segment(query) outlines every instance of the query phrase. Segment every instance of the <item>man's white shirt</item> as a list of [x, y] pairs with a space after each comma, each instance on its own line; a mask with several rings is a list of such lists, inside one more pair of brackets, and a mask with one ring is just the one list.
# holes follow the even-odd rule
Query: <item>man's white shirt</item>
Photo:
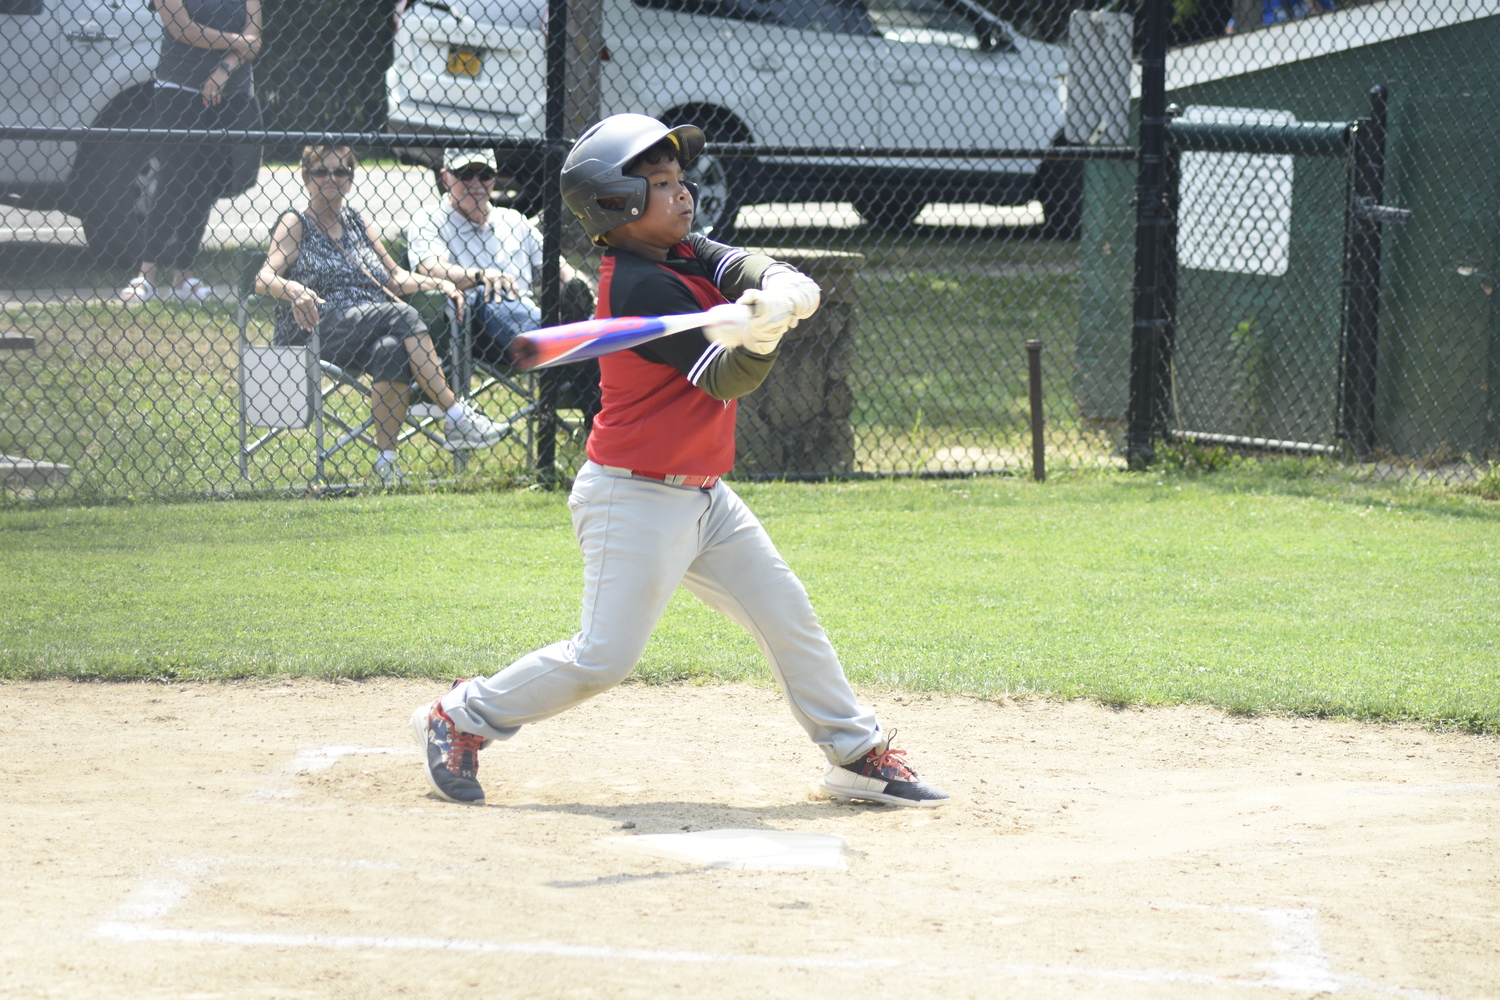
[[482, 225], [475, 224], [451, 205], [447, 197], [414, 213], [408, 228], [408, 255], [413, 268], [425, 260], [440, 258], [465, 269], [497, 268], [515, 278], [522, 295], [531, 295], [534, 277], [539, 275], [542, 264], [542, 245], [540, 232], [522, 215], [513, 209], [492, 207], [487, 222]]

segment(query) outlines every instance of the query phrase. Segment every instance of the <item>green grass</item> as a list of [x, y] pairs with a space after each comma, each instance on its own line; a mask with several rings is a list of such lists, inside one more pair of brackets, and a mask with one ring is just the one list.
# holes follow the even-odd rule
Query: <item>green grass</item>
[[[1044, 339], [1050, 453], [1054, 465], [1096, 465], [1114, 446], [1110, 438], [1080, 426], [1073, 394], [1073, 358], [1082, 280], [1077, 271], [1077, 244], [957, 228], [924, 227], [932, 231], [882, 235], [858, 230], [762, 230], [744, 234], [756, 243], [832, 247], [864, 254], [866, 266], [859, 279], [860, 320], [850, 378], [855, 397], [856, 468], [862, 471], [1017, 468], [1030, 464], [1025, 339]], [[252, 461], [249, 482], [241, 479], [237, 463], [236, 318], [232, 304], [125, 306], [106, 297], [102, 302], [35, 305], [0, 312], [0, 332], [31, 335], [39, 349], [0, 355], [0, 381], [8, 385], [8, 407], [0, 408], [0, 453], [70, 465], [71, 478], [31, 494], [0, 491], [0, 507], [31, 502], [99, 501], [137, 497], [182, 498], [297, 490], [312, 478], [309, 432], [287, 435]], [[78, 247], [49, 247], [34, 252], [0, 251], [7, 283], [20, 287], [119, 288], [128, 272], [100, 268]], [[470, 482], [516, 481], [527, 476], [525, 448], [505, 446], [475, 455], [464, 479]], [[455, 477], [446, 452], [415, 441], [401, 453], [406, 467], [422, 476]], [[235, 250], [203, 252], [198, 269], [203, 279], [220, 286], [234, 283]], [[370, 454], [357, 446], [334, 461], [328, 475], [332, 482], [360, 482], [368, 476]], [[578, 448], [564, 446], [559, 459], [564, 470], [577, 467]], [[268, 316], [256, 316], [256, 335], [269, 337]], [[346, 412], [363, 417], [366, 405], [354, 400]]]
[[[1180, 472], [1072, 474], [1043, 485], [1001, 478], [740, 487], [808, 588], [854, 682], [993, 697], [1007, 693], [1093, 698], [1111, 704], [1208, 703], [1230, 710], [1413, 721], [1500, 733], [1500, 647], [1493, 615], [1500, 602], [1500, 505], [1440, 488], [1379, 485], [1316, 473], [1316, 465], [1239, 463], [1209, 476]], [[244, 502], [0, 512], [0, 678], [205, 679], [292, 674], [359, 677], [387, 674], [447, 677], [491, 669], [576, 627], [581, 570], [561, 494], [516, 492], [363, 497], [321, 502]], [[766, 671], [747, 636], [680, 593], [651, 643], [637, 676], [645, 680], [766, 680]]]

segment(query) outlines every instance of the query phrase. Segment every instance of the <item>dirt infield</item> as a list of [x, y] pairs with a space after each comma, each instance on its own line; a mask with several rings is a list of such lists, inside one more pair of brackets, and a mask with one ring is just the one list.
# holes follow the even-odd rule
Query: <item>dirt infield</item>
[[[49, 998], [554, 997], [1222, 997], [1319, 995], [1473, 998], [1500, 996], [1500, 747], [1495, 740], [1363, 724], [1232, 718], [1204, 709], [1114, 711], [1085, 703], [991, 702], [867, 693], [924, 774], [956, 793], [948, 809], [923, 813], [819, 801], [808, 792], [820, 762], [774, 692], [746, 687], [624, 687], [485, 752], [481, 772], [491, 799], [483, 809], [449, 805], [429, 796], [406, 723], [411, 707], [438, 692], [430, 683], [187, 685], [7, 684], [0, 695], [0, 996]], [[736, 846], [743, 868], [661, 855]]]

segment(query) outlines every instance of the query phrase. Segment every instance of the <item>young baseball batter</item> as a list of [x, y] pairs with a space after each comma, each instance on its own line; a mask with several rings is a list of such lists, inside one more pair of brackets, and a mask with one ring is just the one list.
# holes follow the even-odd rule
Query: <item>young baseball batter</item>
[[719, 478], [734, 465], [736, 399], [759, 386], [774, 363], [783, 333], [819, 305], [819, 286], [786, 264], [690, 234], [695, 194], [682, 173], [704, 147], [704, 133], [689, 124], [670, 129], [646, 115], [615, 115], [595, 125], [573, 146], [562, 171], [563, 199], [598, 244], [604, 247], [596, 315], [600, 317], [693, 313], [733, 299], [750, 307], [751, 322], [736, 344], [713, 343], [698, 328], [601, 358], [602, 406], [568, 502], [586, 566], [582, 618], [576, 635], [530, 653], [491, 677], [458, 682], [441, 699], [415, 709], [410, 723], [425, 752], [426, 775], [439, 796], [459, 803], [483, 803], [476, 755], [489, 740], [510, 738], [524, 725], [546, 719], [620, 683], [635, 666], [678, 583], [752, 633], [798, 721], [828, 758], [820, 786], [834, 796], [906, 806], [937, 806], [949, 799], [946, 791], [922, 781], [895, 750], [870, 709], [858, 703], [803, 588], [741, 499]]

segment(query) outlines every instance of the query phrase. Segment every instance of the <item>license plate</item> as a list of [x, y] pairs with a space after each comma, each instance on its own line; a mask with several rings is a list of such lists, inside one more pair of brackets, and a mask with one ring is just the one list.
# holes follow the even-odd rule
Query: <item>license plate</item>
[[449, 74], [476, 77], [480, 74], [482, 63], [482, 52], [471, 47], [450, 47], [446, 69]]

